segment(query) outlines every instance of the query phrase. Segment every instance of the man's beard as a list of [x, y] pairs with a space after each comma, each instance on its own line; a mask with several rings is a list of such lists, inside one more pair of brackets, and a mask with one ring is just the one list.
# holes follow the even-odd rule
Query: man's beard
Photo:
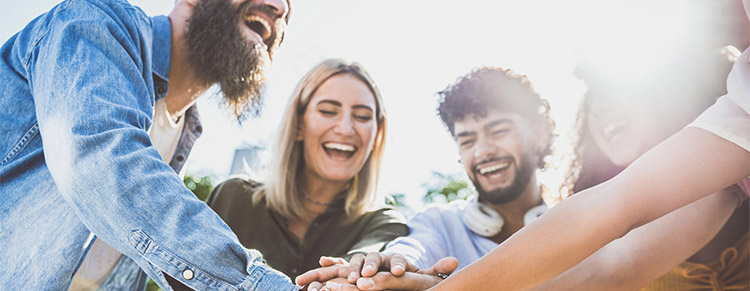
[[[494, 205], [503, 204], [516, 200], [521, 196], [531, 180], [531, 176], [535, 174], [535, 165], [534, 160], [528, 152], [525, 152], [521, 158], [521, 164], [514, 174], [514, 180], [512, 181], [510, 186], [497, 188], [489, 191], [483, 188], [476, 177], [479, 174], [475, 166], [473, 170], [475, 175], [471, 180], [477, 190], [480, 201], [490, 203]], [[512, 164], [517, 165], [517, 161], [513, 161]], [[489, 163], [496, 160], [490, 160]]]
[[201, 0], [196, 5], [188, 23], [188, 29], [186, 35], [189, 60], [195, 70], [199, 82], [204, 86], [210, 86], [218, 83], [224, 96], [223, 100], [230, 112], [234, 114], [238, 121], [242, 121], [248, 114], [255, 116], [260, 112], [262, 102], [261, 94], [265, 83], [265, 72], [270, 63], [269, 53], [265, 50], [261, 44], [254, 44], [246, 39], [242, 33], [239, 26], [248, 9], [263, 9], [256, 7], [249, 7], [250, 0], [235, 8], [228, 0]]

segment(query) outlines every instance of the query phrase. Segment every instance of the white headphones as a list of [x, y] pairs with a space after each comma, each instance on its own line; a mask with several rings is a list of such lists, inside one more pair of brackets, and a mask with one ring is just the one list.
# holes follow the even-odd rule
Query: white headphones
[[[501, 231], [504, 224], [504, 219], [500, 214], [490, 207], [479, 202], [476, 195], [469, 199], [469, 201], [463, 215], [463, 221], [466, 226], [476, 234], [486, 237], [492, 237]], [[548, 208], [543, 202], [542, 204], [534, 207], [527, 211], [524, 216], [524, 225], [528, 225], [543, 214]]]

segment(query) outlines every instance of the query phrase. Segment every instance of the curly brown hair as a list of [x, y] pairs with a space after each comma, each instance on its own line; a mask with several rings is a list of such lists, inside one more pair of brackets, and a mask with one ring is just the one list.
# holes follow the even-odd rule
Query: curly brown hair
[[489, 108], [519, 114], [535, 125], [541, 124], [545, 126], [548, 142], [539, 152], [539, 159], [537, 164], [540, 169], [545, 167], [544, 158], [552, 153], [553, 132], [555, 124], [549, 114], [549, 104], [533, 88], [526, 76], [515, 74], [512, 70], [493, 67], [483, 67], [474, 70], [468, 74], [457, 79], [457, 81], [438, 93], [439, 97], [438, 113], [441, 119], [451, 134], [455, 135], [454, 123], [468, 116], [486, 116]]

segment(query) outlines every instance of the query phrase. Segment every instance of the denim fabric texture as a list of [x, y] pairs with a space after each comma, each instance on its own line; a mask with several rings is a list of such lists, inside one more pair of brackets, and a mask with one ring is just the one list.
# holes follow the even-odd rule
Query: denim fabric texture
[[152, 147], [146, 131], [150, 126], [155, 99], [165, 96], [169, 78], [170, 40], [171, 35], [169, 19], [165, 16], [150, 18], [123, 0], [67, 0], [35, 19], [0, 48], [0, 115], [0, 236], [0, 243], [4, 248], [0, 270], [0, 290], [65, 290], [69, 284], [73, 273], [85, 252], [85, 245], [92, 233], [131, 259], [160, 285], [169, 290], [164, 273], [197, 290], [297, 290], [287, 277], [265, 265], [258, 251], [245, 249], [223, 221], [207, 206], [186, 189], [173, 169], [161, 160], [157, 150]]

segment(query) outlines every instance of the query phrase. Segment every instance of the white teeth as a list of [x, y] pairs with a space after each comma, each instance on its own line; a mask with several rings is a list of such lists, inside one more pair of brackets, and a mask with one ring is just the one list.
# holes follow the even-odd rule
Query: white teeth
[[484, 174], [496, 171], [507, 167], [511, 164], [510, 163], [509, 161], [505, 161], [488, 167], [480, 168], [479, 169], [479, 173], [484, 175]]
[[603, 127], [602, 131], [602, 135], [606, 138], [610, 139], [620, 132], [623, 128], [627, 127], [627, 122], [619, 121], [621, 122], [614, 122], [610, 123]]
[[331, 149], [342, 151], [346, 151], [353, 152], [354, 150], [354, 146], [350, 145], [343, 144], [337, 143], [326, 143], [325, 142], [324, 147]]
[[262, 39], [265, 40], [269, 37], [270, 37], [271, 30], [271, 26], [270, 25], [266, 20], [261, 17], [254, 15], [250, 15], [244, 19], [248, 22], [257, 22], [263, 25], [264, 27], [264, 32], [261, 36]]

